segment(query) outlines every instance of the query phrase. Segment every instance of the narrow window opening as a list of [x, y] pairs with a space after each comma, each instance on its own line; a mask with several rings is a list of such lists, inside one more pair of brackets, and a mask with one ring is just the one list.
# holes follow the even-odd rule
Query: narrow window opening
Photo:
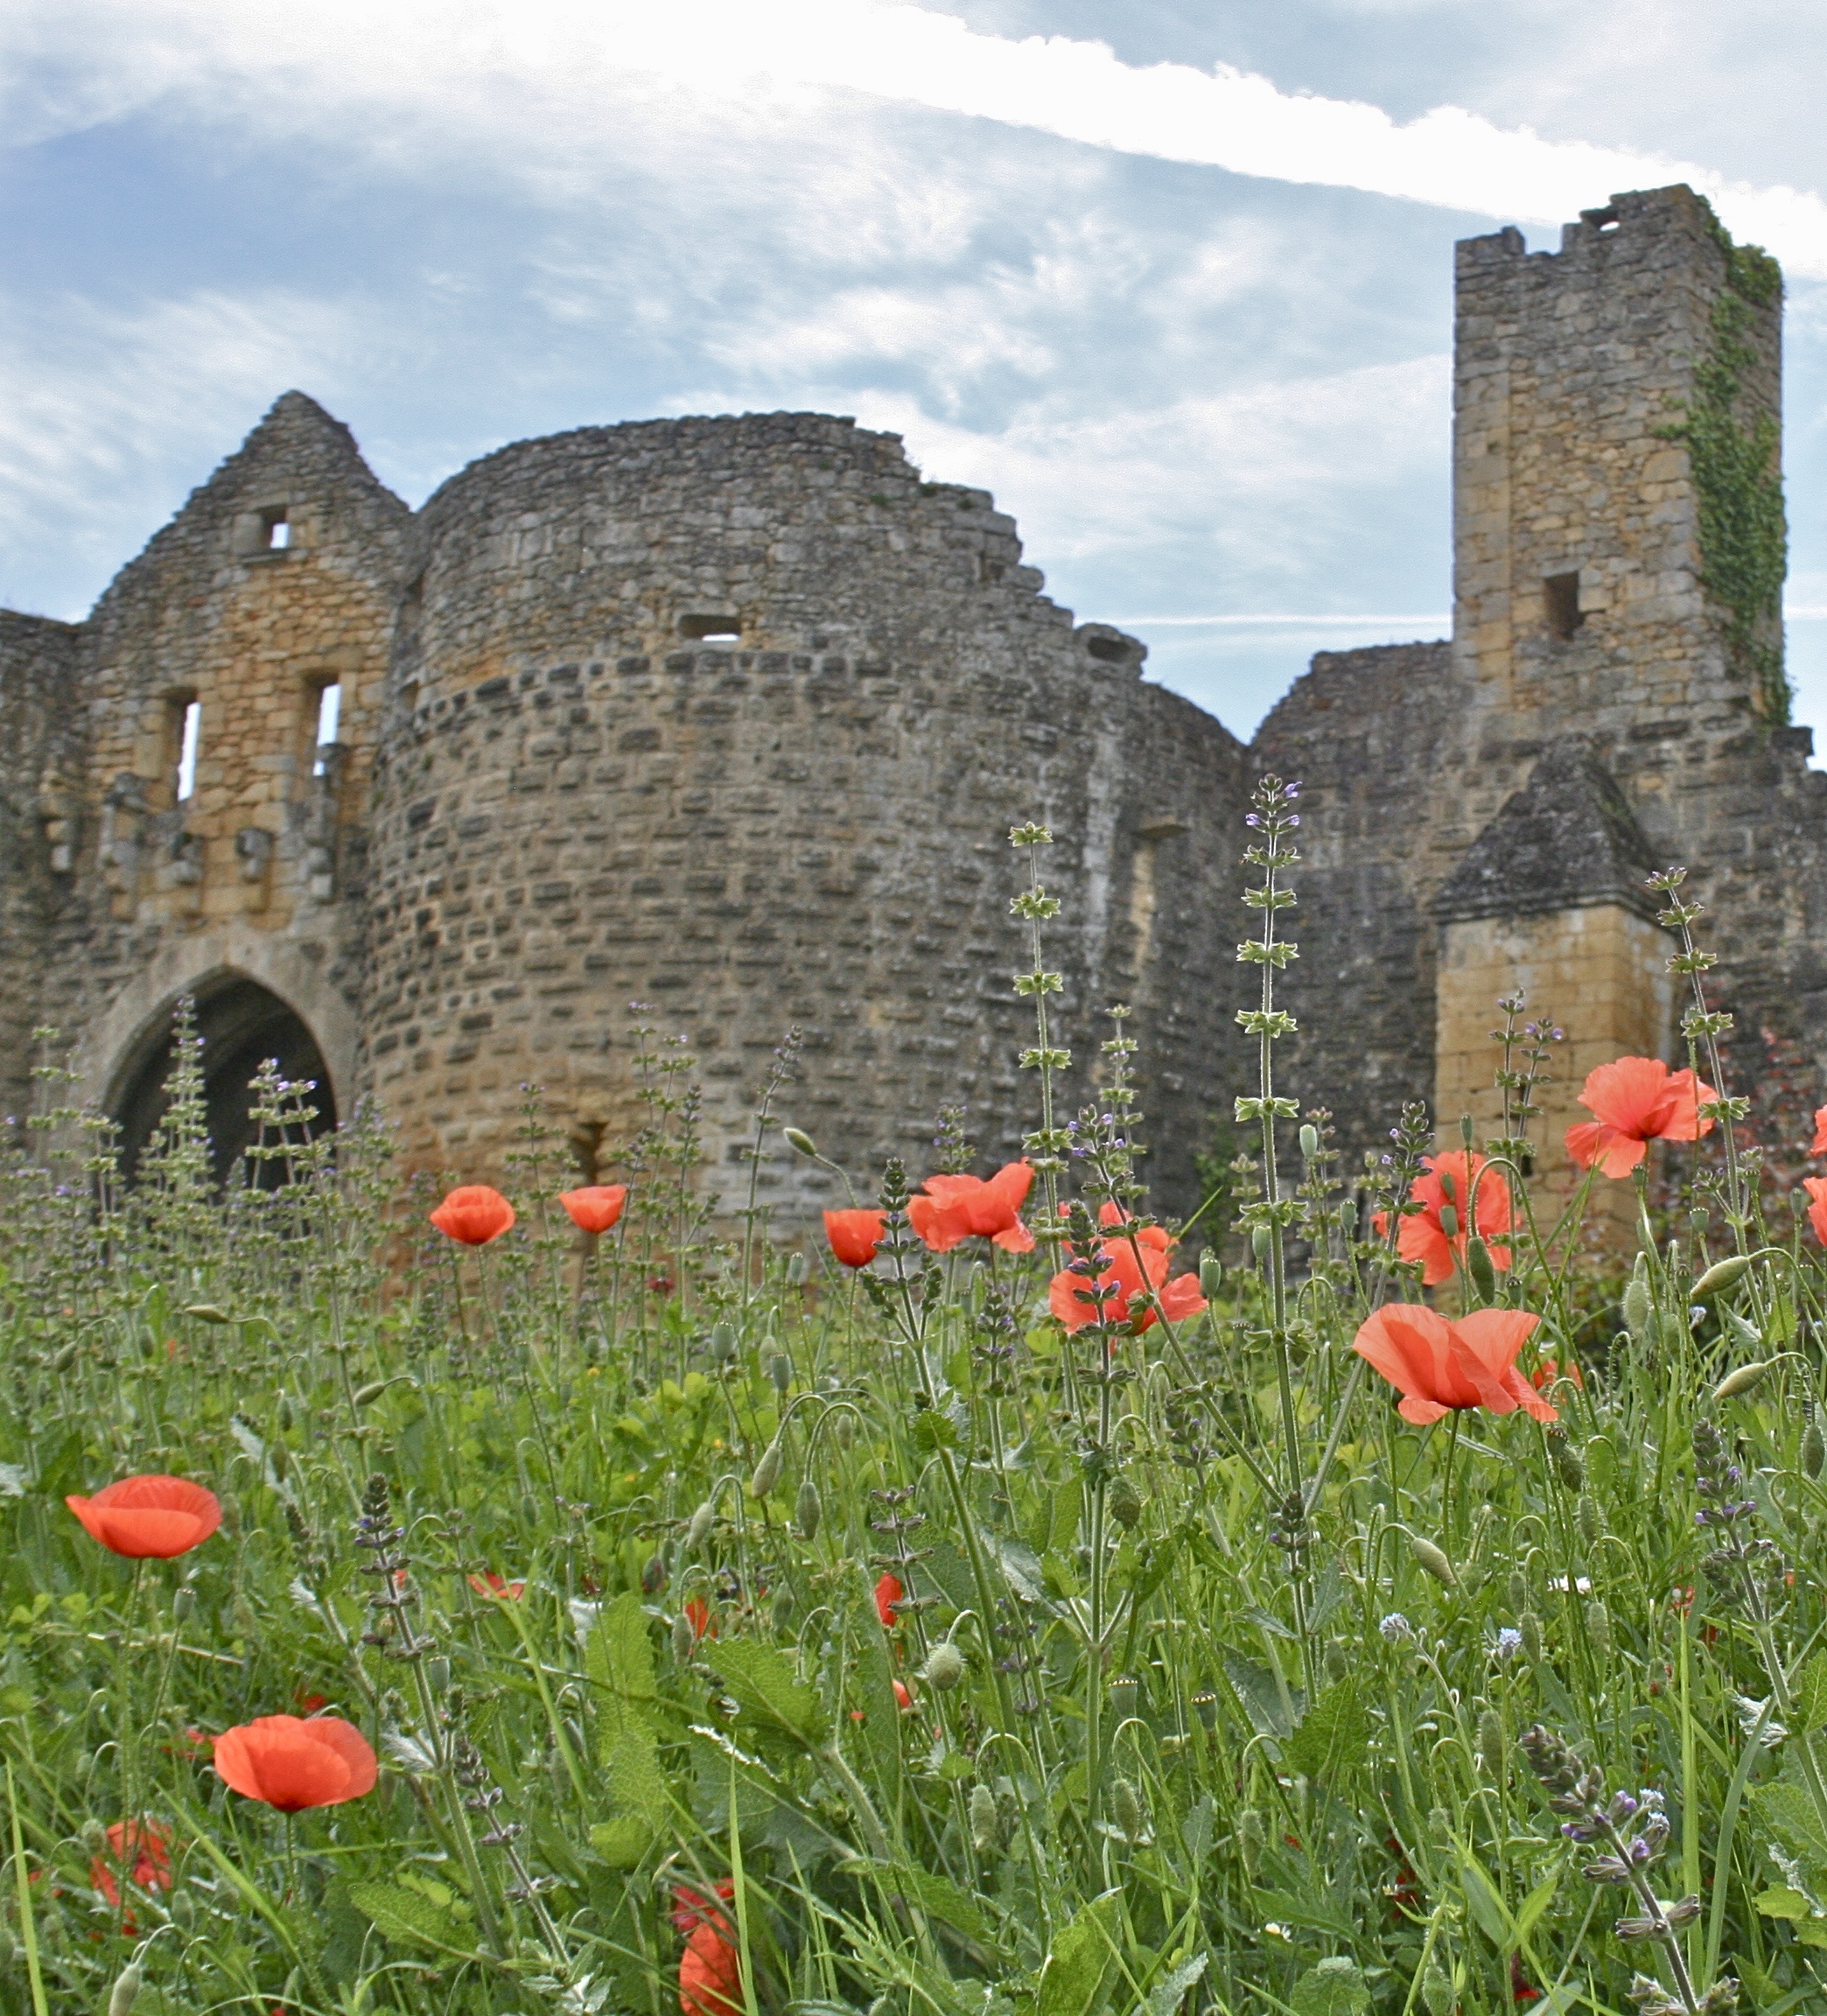
[[284, 551], [289, 550], [291, 542], [291, 529], [287, 507], [279, 507], [262, 513], [263, 537], [262, 543], [265, 550], [270, 551]]
[[339, 737], [341, 688], [340, 682], [328, 684], [320, 689], [312, 775], [324, 775], [326, 765], [325, 752], [326, 746], [337, 743]]
[[1547, 625], [1552, 634], [1563, 640], [1571, 640], [1583, 624], [1584, 615], [1579, 605], [1579, 574], [1575, 571], [1546, 578], [1544, 582], [1544, 606]]
[[181, 805], [191, 800], [194, 794], [200, 733], [200, 702], [192, 700], [174, 702], [174, 712], [181, 705], [182, 712], [178, 738], [178, 746], [176, 770], [176, 800]]
[[681, 636], [690, 640], [710, 642], [734, 642], [739, 640], [740, 628], [738, 619], [733, 615], [716, 614], [686, 614], [680, 619], [678, 626]]

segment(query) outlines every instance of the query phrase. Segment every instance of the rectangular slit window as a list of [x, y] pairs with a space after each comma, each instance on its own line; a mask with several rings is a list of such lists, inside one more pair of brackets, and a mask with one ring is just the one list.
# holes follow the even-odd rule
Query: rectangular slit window
[[339, 736], [341, 689], [339, 682], [324, 686], [320, 691], [312, 774], [324, 775], [326, 769], [325, 750], [327, 746], [336, 744]]
[[192, 700], [183, 704], [176, 774], [176, 799], [180, 805], [190, 801], [194, 794], [200, 733], [200, 702]]
[[1571, 640], [1583, 623], [1584, 616], [1579, 605], [1579, 574], [1575, 571], [1547, 578], [1544, 581], [1544, 606], [1547, 626], [1553, 635], [1563, 640]]
[[263, 547], [268, 551], [284, 551], [289, 550], [291, 541], [291, 529], [286, 508], [278, 508], [262, 514], [264, 532]]

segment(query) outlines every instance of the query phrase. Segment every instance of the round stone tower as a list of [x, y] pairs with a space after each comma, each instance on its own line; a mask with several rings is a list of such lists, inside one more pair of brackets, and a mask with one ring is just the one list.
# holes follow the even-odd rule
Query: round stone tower
[[[1011, 826], [1038, 819], [1056, 833], [1042, 872], [1064, 902], [1046, 958], [1067, 976], [1060, 1017], [1082, 1090], [1095, 1079], [1103, 1009], [1118, 999], [1136, 1006], [1151, 1137], [1172, 1143], [1151, 1173], [1185, 1193], [1222, 1074], [1229, 948], [1216, 920], [1228, 898], [1243, 751], [1214, 720], [1139, 677], [1143, 646], [1054, 606], [987, 493], [922, 481], [896, 438], [816, 414], [630, 423], [515, 444], [475, 463], [442, 486], [416, 519], [376, 762], [363, 1074], [401, 1128], [410, 1159], [480, 1178], [499, 1170], [531, 1082], [590, 1171], [635, 1130], [631, 1001], [698, 1056], [712, 1163], [737, 1162], [772, 1049], [797, 1025], [804, 1055], [780, 1110], [860, 1173], [903, 1152], [922, 1174], [938, 1106], [963, 1097], [975, 1133], [1000, 1155], [1035, 1121], [1033, 1078], [1015, 1067], [1033, 1024], [1010, 984], [1026, 952], [1009, 903], [1026, 872], [1007, 844]], [[765, 1186], [824, 1180], [774, 1152]]]

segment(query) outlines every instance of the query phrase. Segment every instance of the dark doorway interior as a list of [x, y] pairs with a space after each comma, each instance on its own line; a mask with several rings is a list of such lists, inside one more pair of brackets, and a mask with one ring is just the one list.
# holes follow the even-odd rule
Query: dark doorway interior
[[[250, 1082], [264, 1060], [275, 1060], [284, 1079], [315, 1082], [309, 1102], [318, 1110], [312, 1135], [335, 1128], [334, 1100], [322, 1053], [305, 1024], [282, 999], [250, 979], [234, 977], [198, 992], [195, 1026], [203, 1040], [202, 1069], [214, 1172], [218, 1184], [246, 1180], [240, 1160], [258, 1133], [248, 1116]], [[173, 1041], [168, 1032], [132, 1074], [116, 1105], [123, 1171], [130, 1180], [167, 1107], [166, 1082], [173, 1058]], [[283, 1163], [262, 1162], [248, 1166], [255, 1182], [264, 1188], [284, 1180]]]

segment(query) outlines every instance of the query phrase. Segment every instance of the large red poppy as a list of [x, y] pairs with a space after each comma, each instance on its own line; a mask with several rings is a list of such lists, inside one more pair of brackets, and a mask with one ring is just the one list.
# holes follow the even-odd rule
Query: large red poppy
[[520, 1600], [527, 1586], [524, 1580], [508, 1580], [492, 1570], [480, 1573], [471, 1573], [467, 1578], [470, 1587], [480, 1595], [501, 1600]]
[[514, 1206], [498, 1191], [487, 1185], [470, 1185], [455, 1187], [430, 1214], [430, 1222], [452, 1238], [468, 1246], [481, 1247], [508, 1230], [517, 1222]]
[[231, 1727], [214, 1740], [214, 1766], [220, 1775], [234, 1790], [287, 1813], [341, 1802], [363, 1796], [374, 1787], [378, 1773], [376, 1755], [360, 1732], [346, 1720], [326, 1715], [304, 1718], [283, 1714], [262, 1717], [248, 1724]]
[[1500, 1416], [1522, 1408], [1541, 1422], [1556, 1420], [1558, 1413], [1516, 1368], [1516, 1354], [1541, 1321], [1535, 1312], [1485, 1307], [1451, 1322], [1426, 1306], [1391, 1304], [1375, 1311], [1359, 1328], [1352, 1347], [1404, 1396], [1397, 1409], [1407, 1421], [1425, 1425], [1452, 1410], [1482, 1408]]
[[[691, 1889], [675, 1888], [673, 1918], [676, 1928], [688, 1935], [679, 1969], [679, 2001], [682, 2016], [734, 2016], [743, 2006], [740, 1956], [735, 1930], [718, 1903]], [[717, 1900], [725, 1903], [733, 1898], [734, 1884], [726, 1879], [715, 1884]]]
[[1032, 1249], [1035, 1240], [1018, 1215], [1032, 1185], [1033, 1172], [1030, 1163], [1020, 1161], [1006, 1165], [988, 1180], [967, 1175], [936, 1175], [925, 1180], [922, 1191], [909, 1200], [908, 1214], [915, 1234], [934, 1252], [948, 1251], [970, 1236], [984, 1236], [1007, 1250], [1024, 1253]]
[[[1500, 1237], [1512, 1229], [1513, 1219], [1509, 1189], [1500, 1171], [1483, 1174], [1488, 1158], [1475, 1152], [1463, 1149], [1424, 1159], [1424, 1172], [1412, 1181], [1408, 1196], [1423, 1206], [1421, 1211], [1400, 1218], [1396, 1250], [1402, 1260], [1421, 1263], [1424, 1285], [1435, 1286], [1451, 1278], [1456, 1264], [1464, 1266], [1469, 1241], [1468, 1214], [1475, 1185], [1476, 1229], [1486, 1242], [1494, 1267], [1506, 1271], [1511, 1264], [1510, 1247]], [[1442, 1209], [1449, 1204], [1454, 1211], [1459, 1228], [1450, 1240], [1442, 1220]], [[1378, 1212], [1373, 1222], [1379, 1235], [1386, 1230], [1387, 1214]]]
[[1642, 1161], [1648, 1139], [1690, 1141], [1712, 1131], [1713, 1120], [1698, 1113], [1698, 1106], [1713, 1102], [1718, 1095], [1689, 1068], [1672, 1073], [1660, 1059], [1627, 1056], [1594, 1068], [1586, 1078], [1578, 1099], [1597, 1118], [1569, 1127], [1564, 1138], [1569, 1157], [1581, 1168], [1600, 1167], [1608, 1178], [1624, 1178]]
[[168, 1475], [150, 1474], [117, 1480], [90, 1497], [71, 1494], [65, 1501], [90, 1536], [117, 1554], [129, 1558], [171, 1558], [186, 1552], [210, 1536], [220, 1524], [221, 1507], [215, 1494], [200, 1485]]
[[595, 1236], [609, 1229], [620, 1219], [628, 1193], [627, 1185], [618, 1184], [604, 1186], [590, 1186], [560, 1194], [559, 1200], [578, 1229]]
[[136, 1821], [118, 1821], [107, 1827], [105, 1852], [93, 1858], [89, 1872], [90, 1883], [113, 1908], [122, 1901], [116, 1874], [120, 1872], [131, 1886], [149, 1893], [172, 1888], [170, 1830], [156, 1820]]
[[893, 1629], [900, 1620], [894, 1606], [902, 1600], [905, 1595], [904, 1585], [891, 1571], [883, 1574], [874, 1586], [873, 1596], [878, 1614], [884, 1629]]
[[[1122, 1292], [1115, 1300], [1102, 1305], [1109, 1320], [1138, 1335], [1152, 1326], [1157, 1316], [1153, 1306], [1136, 1300], [1152, 1290], [1170, 1322], [1201, 1314], [1208, 1306], [1194, 1273], [1167, 1278], [1173, 1241], [1163, 1227], [1149, 1226], [1100, 1242], [1099, 1253], [1104, 1265], [1096, 1278], [1098, 1287], [1116, 1287]], [[1053, 1277], [1049, 1288], [1050, 1312], [1074, 1333], [1098, 1320], [1098, 1305], [1082, 1298], [1090, 1285], [1085, 1276], [1064, 1270]], [[1119, 1207], [1108, 1201], [1101, 1208], [1100, 1222], [1107, 1228], [1121, 1227], [1126, 1222]]]
[[823, 1212], [823, 1222], [833, 1255], [843, 1265], [855, 1270], [865, 1267], [872, 1261], [885, 1229], [885, 1213], [880, 1210], [860, 1208]]

